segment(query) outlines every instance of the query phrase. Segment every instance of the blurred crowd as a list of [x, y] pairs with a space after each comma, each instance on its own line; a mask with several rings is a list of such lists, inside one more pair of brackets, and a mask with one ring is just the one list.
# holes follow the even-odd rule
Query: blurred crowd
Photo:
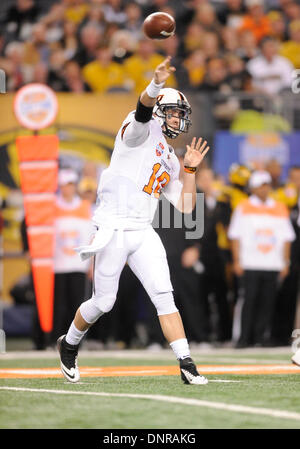
[[[176, 304], [181, 313], [187, 336], [192, 346], [202, 348], [227, 345], [241, 348], [255, 346], [289, 346], [296, 319], [299, 284], [300, 252], [300, 218], [299, 209], [300, 187], [300, 166], [291, 166], [286, 182], [282, 183], [282, 166], [274, 159], [263, 165], [250, 167], [236, 164], [231, 165], [227, 180], [215, 174], [209, 166], [204, 166], [196, 173], [197, 193], [204, 193], [204, 201], [196, 206], [200, 209], [193, 218], [197, 225], [204, 218], [203, 235], [193, 234], [193, 228], [182, 220], [182, 214], [170, 205], [162, 194], [158, 210], [153, 223], [166, 249]], [[55, 276], [54, 325], [51, 335], [45, 335], [41, 330], [36, 310], [31, 333], [35, 348], [40, 349], [51, 347], [70, 324], [76, 310], [84, 298], [88, 299], [92, 293], [93, 265], [86, 262], [82, 264], [73, 247], [88, 244], [92, 214], [97, 202], [97, 172], [90, 162], [81, 174], [70, 168], [61, 169], [59, 176], [59, 191], [57, 195], [56, 243], [54, 263]], [[160, 328], [155, 309], [142, 286], [126, 264], [121, 276], [116, 304], [112, 311], [102, 317], [90, 330], [83, 343], [85, 349], [147, 348], [158, 351], [166, 344]], [[11, 293], [18, 303], [26, 303], [24, 285], [15, 287]], [[169, 225], [164, 225], [161, 219], [166, 201], [171, 210]], [[28, 253], [25, 220], [22, 225], [23, 250]], [[177, 154], [183, 167], [183, 150], [177, 149]], [[80, 210], [80, 228], [76, 222]], [[32, 281], [27, 287], [33, 291]]]
[[[49, 0], [45, 2], [34, 0], [17, 0], [6, 4], [10, 5], [2, 15], [0, 26], [0, 66], [7, 74], [7, 91], [15, 91], [26, 83], [35, 82], [46, 83], [56, 91], [71, 92], [103, 92], [120, 91], [140, 93], [152, 78], [154, 68], [167, 55], [171, 55], [177, 73], [167, 81], [170, 87], [207, 93], [256, 92], [273, 95], [291, 87], [293, 69], [300, 69], [300, 5], [298, 0], [153, 0]], [[167, 12], [175, 17], [177, 26], [175, 36], [161, 41], [146, 39], [142, 31], [142, 23], [146, 16], [157, 11]]]
[[[192, 0], [188, 1], [162, 0], [46, 0], [18, 0], [11, 2], [0, 17], [0, 67], [7, 74], [7, 90], [13, 92], [29, 82], [44, 82], [56, 91], [77, 93], [88, 92], [133, 92], [138, 95], [152, 79], [154, 68], [169, 54], [177, 71], [168, 79], [168, 85], [185, 91], [225, 95], [237, 92], [265, 94], [273, 101], [275, 95], [291, 88], [293, 69], [300, 69], [300, 2], [295, 0]], [[291, 167], [286, 181], [282, 185], [282, 167], [275, 159], [260, 167], [232, 166], [226, 180], [217, 175], [207, 165], [197, 173], [197, 190], [204, 193], [204, 235], [199, 239], [186, 239], [186, 229], [175, 227], [177, 211], [171, 207], [174, 220], [169, 228], [157, 227], [167, 252], [176, 303], [181, 313], [188, 339], [195, 346], [233, 344], [239, 347], [289, 345], [295, 322], [299, 284], [300, 243], [299, 227], [300, 166]], [[84, 209], [87, 227], [95, 206], [98, 175], [90, 165], [81, 173], [63, 172], [59, 179], [57, 237], [55, 276], [54, 328], [51, 337], [43, 335], [36, 310], [32, 335], [35, 347], [41, 349], [51, 346], [68, 327], [80, 302], [90, 297], [92, 290], [92, 265], [72, 263], [72, 247], [87, 243], [80, 240], [76, 229], [64, 229], [63, 214], [70, 216]], [[113, 310], [92, 327], [83, 343], [88, 348], [117, 348], [146, 347], [157, 350], [165, 345], [154, 308], [141, 285], [126, 264], [121, 276], [117, 302]], [[145, 16], [158, 11], [168, 12], [176, 19], [176, 35], [164, 41], [149, 40], [142, 34], [142, 24]], [[10, 292], [16, 303], [26, 303], [24, 285], [18, 285]], [[22, 229], [24, 251], [28, 253], [25, 220]], [[269, 261], [268, 256], [274, 249], [277, 255]], [[33, 292], [32, 280], [25, 287]], [[255, 233], [255, 245], [248, 244]], [[260, 222], [261, 217], [267, 217], [265, 224]], [[228, 114], [229, 103], [224, 103]], [[279, 239], [276, 231], [282, 229]], [[181, 162], [183, 155], [177, 150]]]

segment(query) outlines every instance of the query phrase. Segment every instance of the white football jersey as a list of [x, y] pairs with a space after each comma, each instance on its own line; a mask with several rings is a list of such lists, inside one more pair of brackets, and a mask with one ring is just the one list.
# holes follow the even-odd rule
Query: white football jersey
[[[127, 116], [117, 135], [109, 167], [102, 172], [98, 189], [98, 199], [99, 205], [95, 211], [93, 220], [96, 225], [110, 227], [127, 230], [142, 229], [151, 224], [158, 204], [160, 194], [163, 193], [172, 204], [176, 205], [180, 197], [182, 185], [179, 179], [180, 165], [172, 147], [169, 146], [163, 134], [159, 121], [153, 117], [150, 121], [144, 124], [135, 121], [135, 110]], [[128, 132], [130, 139], [126, 135], [126, 130], [129, 125]], [[137, 135], [136, 139], [137, 145], [135, 145], [135, 131]], [[140, 129], [144, 129], [141, 138]]]

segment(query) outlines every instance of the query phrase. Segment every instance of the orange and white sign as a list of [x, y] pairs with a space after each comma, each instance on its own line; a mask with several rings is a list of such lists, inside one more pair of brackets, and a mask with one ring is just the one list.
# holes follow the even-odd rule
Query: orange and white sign
[[50, 126], [54, 121], [58, 112], [58, 103], [56, 95], [54, 91], [46, 85], [39, 83], [32, 83], [23, 87], [16, 93], [14, 103], [14, 112], [17, 119], [23, 127], [33, 130], [39, 130]]
[[21, 189], [24, 196], [24, 207], [29, 249], [32, 265], [32, 270], [36, 300], [41, 327], [44, 332], [50, 332], [53, 324], [54, 278], [54, 265], [55, 231], [54, 227], [55, 217], [55, 208], [57, 184], [59, 141], [57, 135], [34, 135], [30, 136], [19, 136], [16, 140], [16, 145], [19, 163], [20, 183]]
[[289, 218], [288, 210], [284, 204], [276, 201], [269, 197], [266, 202], [263, 202], [257, 197], [253, 195], [238, 205], [233, 214], [227, 235], [231, 239], [237, 239], [240, 243], [240, 261], [243, 268], [247, 270], [257, 270], [280, 271], [284, 268], [285, 264], [284, 243], [295, 240], [295, 234]]

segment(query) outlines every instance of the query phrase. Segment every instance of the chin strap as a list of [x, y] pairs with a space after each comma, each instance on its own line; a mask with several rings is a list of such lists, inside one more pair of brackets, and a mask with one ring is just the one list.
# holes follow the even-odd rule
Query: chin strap
[[181, 132], [172, 131], [164, 122], [164, 125], [165, 129], [162, 128], [163, 133], [168, 137], [172, 139], [174, 139], [178, 137], [180, 133]]

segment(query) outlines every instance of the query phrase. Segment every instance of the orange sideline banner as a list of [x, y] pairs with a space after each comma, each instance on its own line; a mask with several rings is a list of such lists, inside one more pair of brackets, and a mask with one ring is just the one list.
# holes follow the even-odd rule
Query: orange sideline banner
[[34, 226], [32, 227], [28, 227], [27, 230], [28, 241], [29, 251], [32, 259], [39, 258], [53, 258], [54, 242], [54, 228], [45, 226]]
[[53, 267], [54, 247], [55, 194], [57, 189], [58, 159], [59, 141], [56, 135], [35, 135], [33, 136], [21, 136], [16, 139], [16, 144], [19, 162], [20, 184], [24, 197], [24, 207], [29, 249], [32, 263], [32, 270], [36, 301], [41, 328], [45, 332], [51, 332], [53, 324], [54, 280], [54, 271]]
[[51, 193], [47, 193], [43, 194], [25, 194], [23, 199], [25, 215], [26, 219], [26, 224], [28, 227], [45, 225], [46, 226], [53, 226], [54, 222], [55, 206], [55, 195]]
[[36, 259], [32, 261], [32, 270], [33, 280], [35, 288], [35, 292], [36, 300], [40, 323], [41, 327], [44, 332], [51, 332], [53, 325], [53, 304], [54, 298], [53, 294], [54, 290], [54, 280], [53, 259]]
[[57, 162], [51, 161], [41, 161], [36, 162], [24, 162], [20, 163], [20, 181], [21, 187], [23, 194], [37, 193], [54, 192], [56, 191], [57, 183], [57, 171], [58, 169]]
[[[59, 138], [55, 135], [34, 135], [32, 136], [25, 136], [17, 137], [16, 142], [18, 150], [18, 157], [20, 162], [33, 161], [56, 160], [58, 159], [59, 145]], [[19, 139], [22, 142], [19, 145]]]

